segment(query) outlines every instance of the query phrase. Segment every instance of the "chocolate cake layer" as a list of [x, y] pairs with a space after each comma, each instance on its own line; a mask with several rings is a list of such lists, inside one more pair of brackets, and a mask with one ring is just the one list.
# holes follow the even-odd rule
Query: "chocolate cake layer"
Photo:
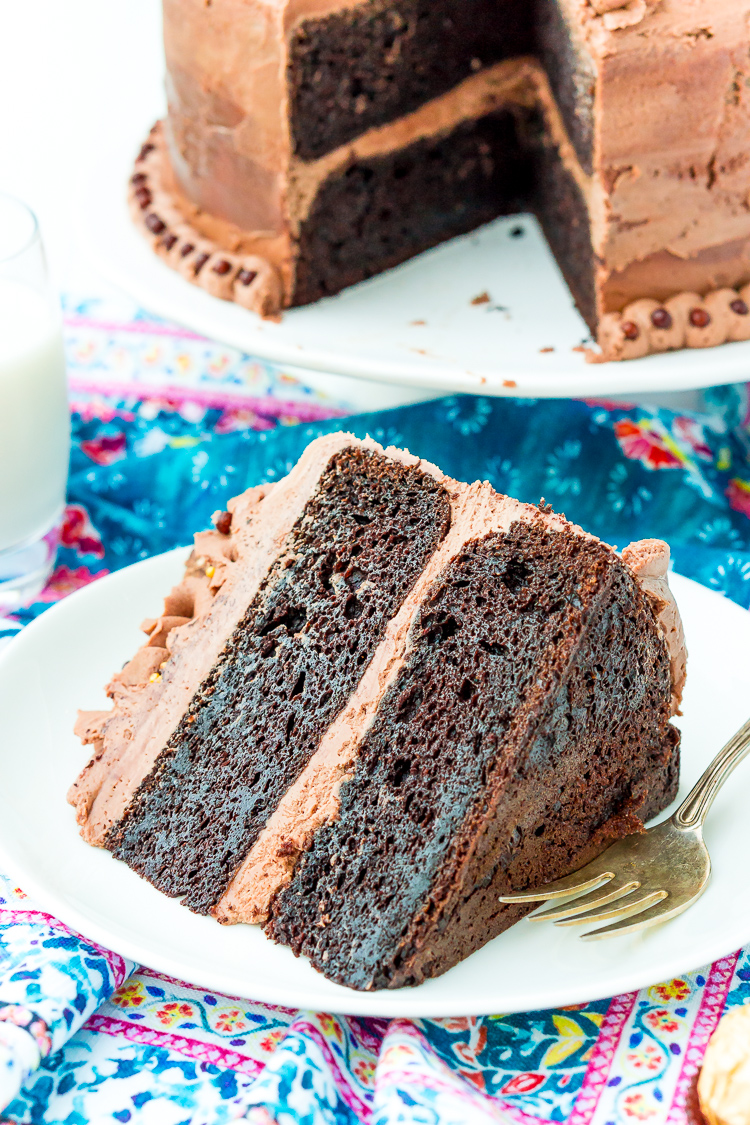
[[596, 272], [598, 265], [592, 249], [592, 234], [589, 210], [581, 182], [561, 157], [560, 148], [554, 141], [542, 113], [528, 114], [523, 123], [522, 143], [528, 152], [534, 171], [533, 191], [529, 203], [538, 219], [579, 311], [594, 335], [597, 329], [599, 318]]
[[534, 38], [527, 0], [384, 0], [369, 0], [319, 18], [300, 18], [291, 31], [288, 50], [289, 120], [294, 156], [311, 161], [367, 131], [399, 118], [452, 88], [476, 71], [507, 58], [531, 54]]
[[646, 597], [628, 571], [609, 550], [587, 537], [549, 529], [541, 520], [534, 526], [519, 522], [468, 545], [435, 584], [414, 623], [408, 656], [361, 744], [352, 778], [341, 785], [339, 817], [318, 831], [288, 885], [275, 898], [267, 931], [335, 980], [357, 988], [399, 987], [441, 973], [527, 912], [497, 903], [499, 893], [546, 881], [579, 866], [583, 856], [665, 806], [676, 792], [678, 735], [669, 722], [672, 681], [668, 656]]
[[170, 896], [184, 895], [186, 906], [206, 914], [220, 897], [276, 805], [314, 753], [323, 734], [350, 697], [385, 628], [448, 529], [451, 514], [447, 495], [433, 476], [372, 451], [352, 446], [333, 456], [274, 564], [208, 677], [203, 681], [167, 744], [106, 842], [112, 852]]
[[391, 267], [447, 239], [466, 232], [498, 216], [519, 211], [531, 192], [532, 161], [520, 142], [517, 125], [518, 109], [498, 111], [464, 122], [452, 130], [421, 139], [397, 151], [367, 159], [354, 157], [346, 166], [333, 172], [322, 184], [299, 231], [293, 305], [308, 304]]

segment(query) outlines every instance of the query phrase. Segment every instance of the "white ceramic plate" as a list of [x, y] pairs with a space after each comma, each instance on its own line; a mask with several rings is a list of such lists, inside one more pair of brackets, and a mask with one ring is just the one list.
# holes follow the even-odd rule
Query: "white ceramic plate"
[[[699, 903], [678, 919], [644, 933], [592, 944], [578, 942], [574, 931], [523, 921], [443, 976], [413, 989], [360, 994], [328, 982], [304, 960], [267, 940], [260, 929], [242, 925], [224, 928], [168, 899], [109, 854], [82, 843], [64, 793], [89, 756], [71, 732], [77, 708], [108, 707], [101, 687], [142, 642], [137, 623], [158, 610], [164, 592], [180, 578], [184, 549], [142, 562], [97, 582], [50, 609], [8, 646], [0, 658], [0, 862], [43, 907], [82, 933], [142, 964], [220, 992], [301, 1008], [383, 1016], [439, 1016], [481, 1014], [555, 1007], [633, 990], [710, 962], [750, 940], [750, 896], [746, 894], [747, 796], [750, 792], [750, 762], [721, 793], [708, 819], [706, 838], [715, 866], [714, 880]], [[674, 588], [684, 617], [691, 655], [683, 725], [683, 795], [722, 743], [746, 719], [750, 688], [750, 616], [732, 603], [686, 579], [674, 577]]]
[[[287, 312], [279, 324], [267, 322], [234, 304], [214, 298], [184, 280], [156, 257], [131, 222], [124, 199], [134, 148], [121, 144], [109, 154], [102, 154], [92, 170], [81, 210], [82, 244], [98, 270], [150, 310], [249, 353], [284, 365], [444, 391], [544, 397], [586, 396], [686, 390], [746, 380], [750, 375], [750, 341], [704, 350], [687, 350], [624, 363], [588, 364], [577, 348], [589, 335], [534, 218], [525, 215], [498, 220], [473, 233], [437, 247], [395, 269], [316, 304]], [[486, 292], [492, 300], [475, 306], [471, 301]], [[523, 229], [524, 237], [512, 237], [515, 229]]]

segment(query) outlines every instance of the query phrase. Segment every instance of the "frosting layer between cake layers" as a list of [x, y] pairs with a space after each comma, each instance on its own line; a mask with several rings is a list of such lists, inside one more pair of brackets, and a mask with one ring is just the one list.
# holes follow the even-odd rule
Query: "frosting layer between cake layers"
[[[608, 611], [614, 630], [635, 629], [626, 657], [641, 661], [640, 681], [630, 693], [655, 692], [652, 702], [641, 706], [647, 741], [633, 743], [631, 763], [611, 781], [608, 803], [593, 828], [577, 822], [562, 830], [575, 854], [635, 827], [670, 799], [676, 780], [676, 733], [667, 720], [679, 705], [686, 661], [680, 619], [666, 580], [668, 548], [657, 540], [631, 545], [620, 563], [610, 549], [556, 515], [496, 494], [488, 484], [461, 485], [408, 454], [340, 434], [314, 441], [290, 475], [270, 490], [261, 486], [237, 498], [217, 523], [217, 532], [199, 534], [184, 583], [168, 596], [161, 619], [144, 623], [150, 641], [110, 684], [114, 711], [82, 714], [77, 730], [95, 753], [69, 794], [86, 840], [109, 848], [168, 894], [185, 895], [187, 904], [224, 922], [268, 920], [274, 935], [297, 946], [273, 914], [275, 900], [295, 878], [298, 865], [340, 815], [342, 789], [355, 779], [361, 754], [424, 646], [425, 628], [449, 640], [458, 626], [451, 613], [424, 625], [450, 573], [486, 547], [508, 554], [499, 588], [512, 607], [534, 557], [533, 540], [559, 560], [563, 549], [584, 561], [563, 568], [579, 593], [552, 594], [558, 578], [539, 576], [538, 611], [534, 598], [518, 611], [535, 637], [549, 629], [553, 653], [566, 631], [577, 645], [618, 582], [622, 590]], [[478, 924], [479, 944], [516, 918], [505, 915]], [[507, 644], [480, 641], [492, 658], [504, 656]], [[617, 738], [636, 738], [622, 716]], [[475, 585], [456, 574], [456, 590]], [[502, 618], [500, 603], [489, 609], [492, 620]], [[522, 641], [510, 659], [525, 660]], [[543, 614], [532, 628], [528, 612]]]

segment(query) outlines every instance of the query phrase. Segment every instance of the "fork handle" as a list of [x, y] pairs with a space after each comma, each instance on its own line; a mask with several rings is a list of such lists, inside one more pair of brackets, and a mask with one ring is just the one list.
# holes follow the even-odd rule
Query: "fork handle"
[[694, 829], [701, 827], [710, 808], [721, 787], [735, 768], [750, 752], [750, 719], [728, 740], [690, 792], [677, 811], [673, 815], [672, 820], [679, 828]]

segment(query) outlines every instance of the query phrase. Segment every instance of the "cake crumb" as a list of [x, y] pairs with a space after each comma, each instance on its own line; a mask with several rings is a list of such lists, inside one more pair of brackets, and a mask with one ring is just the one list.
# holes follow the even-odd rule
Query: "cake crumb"
[[502, 384], [504, 387], [513, 388], [517, 387], [517, 382], [514, 380], [503, 380]]
[[425, 326], [427, 323], [424, 319], [418, 319], [410, 322], [411, 326]]
[[491, 299], [489, 294], [487, 291], [483, 291], [483, 292], [473, 298], [470, 302], [472, 306], [476, 306], [488, 303]]
[[546, 346], [539, 349], [540, 353], [544, 354], [547, 353], [551, 353], [555, 351], [554, 347], [550, 346]]

